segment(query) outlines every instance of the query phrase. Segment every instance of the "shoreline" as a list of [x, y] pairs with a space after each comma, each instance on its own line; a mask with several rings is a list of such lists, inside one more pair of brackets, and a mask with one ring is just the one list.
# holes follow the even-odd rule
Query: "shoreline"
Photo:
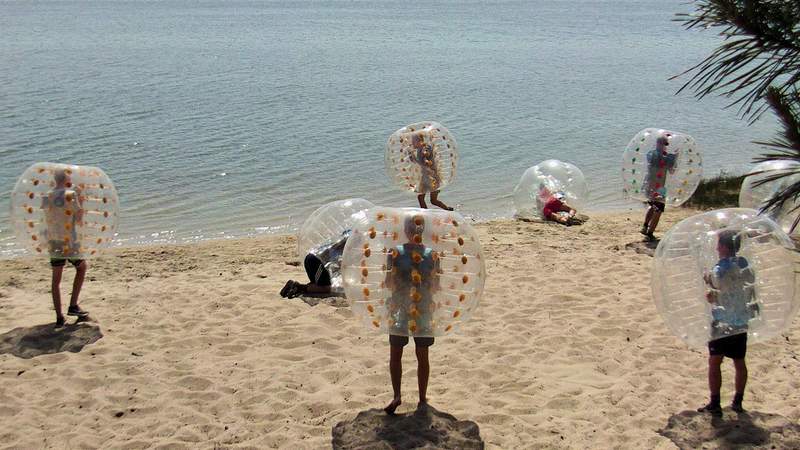
[[[217, 232], [210, 236], [204, 236], [202, 230], [184, 232], [188, 235], [181, 238], [175, 237], [175, 232], [163, 231], [157, 231], [124, 238], [121, 242], [116, 240], [112, 242], [112, 246], [104, 250], [103, 253], [123, 249], [165, 245], [192, 245], [197, 243], [246, 239], [257, 239], [268, 236], [295, 236], [303, 222], [299, 224], [257, 227], [252, 229], [256, 231], [240, 230]], [[17, 246], [15, 235], [7, 236], [5, 245], [0, 239], [0, 245], [4, 245], [5, 249], [0, 249], [0, 261], [34, 257], [30, 252]], [[591, 217], [601, 217], [610, 215], [626, 214], [645, 207], [633, 203], [617, 209], [605, 209], [599, 210], [585, 209], [585, 213]], [[472, 214], [464, 216], [474, 225], [506, 220], [512, 221], [519, 220], [511, 216], [480, 217], [476, 220]], [[267, 228], [275, 228], [275, 231], [260, 231]]]

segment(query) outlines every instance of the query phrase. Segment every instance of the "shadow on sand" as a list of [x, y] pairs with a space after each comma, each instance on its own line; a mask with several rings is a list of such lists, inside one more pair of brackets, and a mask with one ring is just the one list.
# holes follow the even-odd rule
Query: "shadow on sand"
[[346, 299], [344, 293], [311, 294], [304, 294], [299, 297], [302, 301], [311, 306], [315, 306], [321, 303], [332, 307], [343, 308], [350, 306]]
[[0, 354], [10, 354], [22, 358], [27, 359], [46, 354], [65, 352], [80, 352], [85, 346], [95, 342], [103, 337], [99, 327], [82, 321], [74, 324], [69, 324], [57, 329], [53, 323], [28, 327], [16, 328], [0, 335]]
[[738, 414], [726, 407], [722, 418], [713, 417], [709, 414], [692, 411], [684, 411], [670, 417], [666, 427], [658, 432], [663, 436], [669, 438], [679, 449], [714, 448], [755, 448], [778, 449], [800, 449], [800, 426], [789, 419], [780, 415], [749, 411]]
[[332, 446], [334, 450], [355, 449], [374, 449], [399, 450], [423, 448], [430, 449], [484, 449], [484, 444], [481, 438], [478, 425], [471, 421], [460, 421], [451, 415], [437, 410], [429, 405], [410, 413], [389, 416], [381, 409], [372, 409], [360, 412], [355, 419], [338, 423], [332, 430]]
[[657, 239], [652, 241], [647, 241], [645, 240], [632, 242], [625, 245], [626, 250], [631, 250], [637, 252], [635, 253], [644, 254], [650, 256], [654, 256], [655, 251], [661, 239]]

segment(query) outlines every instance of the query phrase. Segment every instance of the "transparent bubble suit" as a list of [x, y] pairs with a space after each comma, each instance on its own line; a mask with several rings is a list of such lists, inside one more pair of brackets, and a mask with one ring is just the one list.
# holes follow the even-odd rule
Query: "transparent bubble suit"
[[[743, 208], [749, 208], [760, 210], [771, 198], [791, 185], [800, 181], [800, 164], [793, 161], [765, 161], [754, 166], [742, 183], [739, 196], [739, 206]], [[800, 199], [794, 199], [787, 202], [778, 210], [766, 212], [768, 216], [777, 222], [786, 233], [790, 233], [795, 219], [800, 214], [800, 210], [795, 210], [800, 204]], [[782, 174], [789, 175], [758, 185], [761, 180], [767, 179]], [[800, 235], [800, 226], [791, 235]]]
[[345, 247], [342, 269], [345, 291], [355, 316], [369, 329], [381, 333], [405, 336], [425, 337], [446, 335], [456, 331], [472, 316], [483, 294], [486, 275], [484, 259], [479, 239], [475, 231], [458, 213], [414, 208], [388, 208], [378, 207], [368, 211], [361, 217]]
[[702, 177], [702, 158], [695, 141], [690, 135], [661, 129], [648, 128], [639, 132], [629, 143], [623, 153], [622, 171], [623, 185], [623, 193], [625, 197], [645, 202], [659, 201], [671, 206], [679, 206], [688, 200], [697, 188]]
[[119, 200], [115, 187], [107, 175], [100, 168], [43, 162], [32, 165], [19, 178], [12, 192], [10, 217], [18, 242], [35, 254], [56, 258], [87, 258], [95, 255], [101, 250], [109, 246], [115, 237], [119, 221]]
[[300, 229], [297, 236], [298, 243], [297, 247], [298, 255], [301, 261], [312, 250], [328, 243], [338, 240], [347, 230], [351, 230], [356, 220], [353, 215], [376, 206], [367, 200], [359, 198], [352, 198], [331, 202], [318, 208], [305, 220]]
[[[729, 335], [748, 333], [750, 343], [766, 340], [788, 330], [799, 305], [794, 298], [796, 253], [792, 251], [793, 243], [775, 222], [751, 209], [732, 208], [707, 212], [690, 217], [675, 225], [661, 240], [656, 250], [651, 277], [652, 294], [657, 308], [670, 330], [694, 349], [704, 349], [708, 341]], [[720, 252], [720, 239], [726, 232], [738, 238], [739, 248], [734, 258], [726, 258]], [[736, 320], [722, 318], [732, 314], [738, 315]], [[729, 325], [738, 321], [738, 326]]]
[[454, 138], [446, 128], [437, 122], [426, 121], [408, 125], [394, 132], [387, 141], [385, 153], [385, 165], [388, 176], [402, 189], [420, 194], [432, 192], [441, 190], [455, 179], [458, 156], [458, 147]]
[[588, 186], [581, 170], [573, 164], [553, 159], [549, 159], [531, 167], [524, 172], [513, 192], [513, 200], [515, 205], [517, 217], [530, 219], [534, 218], [543, 219], [543, 207], [549, 199], [559, 193], [563, 195], [562, 201], [579, 211], [584, 208], [588, 200]]

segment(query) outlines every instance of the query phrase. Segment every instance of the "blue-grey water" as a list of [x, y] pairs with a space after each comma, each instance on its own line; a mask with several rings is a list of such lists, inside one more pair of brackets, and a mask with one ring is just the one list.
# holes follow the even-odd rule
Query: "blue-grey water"
[[[120, 243], [181, 241], [272, 232], [290, 232], [318, 205], [340, 198], [363, 197], [380, 204], [414, 206], [416, 199], [391, 184], [383, 166], [384, 143], [391, 132], [410, 122], [435, 119], [449, 128], [461, 146], [457, 179], [440, 197], [474, 218], [512, 215], [511, 191], [525, 169], [549, 157], [573, 162], [583, 170], [591, 186], [593, 210], [623, 208], [620, 181], [621, 151], [639, 129], [655, 126], [693, 134], [704, 155], [706, 173], [742, 172], [759, 149], [750, 141], [771, 138], [777, 126], [771, 115], [749, 128], [719, 97], [697, 101], [688, 93], [673, 95], [683, 82], [667, 80], [705, 57], [721, 41], [714, 31], [686, 31], [672, 18], [690, 8], [683, 0], [371, 1], [322, 0], [314, 1], [10, 1], [0, 0], [0, 200], [7, 203], [17, 176], [38, 160], [101, 166], [115, 182], [121, 199]], [[6, 207], [0, 207], [0, 255], [17, 254]]]

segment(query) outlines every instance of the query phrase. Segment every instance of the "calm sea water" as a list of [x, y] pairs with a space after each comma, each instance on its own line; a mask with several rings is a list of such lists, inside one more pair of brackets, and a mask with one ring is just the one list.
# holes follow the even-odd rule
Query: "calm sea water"
[[[636, 132], [651, 125], [693, 134], [703, 151], [707, 173], [744, 170], [758, 148], [750, 141], [770, 138], [777, 124], [771, 116], [748, 128], [718, 97], [698, 102], [688, 94], [674, 95], [682, 82], [667, 80], [707, 55], [721, 40], [711, 31], [684, 31], [672, 17], [690, 9], [682, 0], [567, 0], [408, 2], [376, 1], [0, 1], [0, 201], [7, 202], [16, 179], [28, 165], [41, 160], [101, 166], [116, 183], [121, 199], [120, 243], [181, 241], [294, 230], [315, 207], [338, 198], [363, 197], [382, 205], [415, 206], [416, 199], [391, 185], [382, 164], [387, 136], [402, 125], [421, 120], [438, 120], [450, 129], [461, 146], [457, 180], [440, 195], [464, 214], [478, 218], [512, 215], [511, 191], [525, 168], [550, 157], [576, 163], [590, 180], [593, 210], [623, 208], [619, 173], [621, 151]], [[0, 255], [17, 254], [6, 207], [0, 207]]]

